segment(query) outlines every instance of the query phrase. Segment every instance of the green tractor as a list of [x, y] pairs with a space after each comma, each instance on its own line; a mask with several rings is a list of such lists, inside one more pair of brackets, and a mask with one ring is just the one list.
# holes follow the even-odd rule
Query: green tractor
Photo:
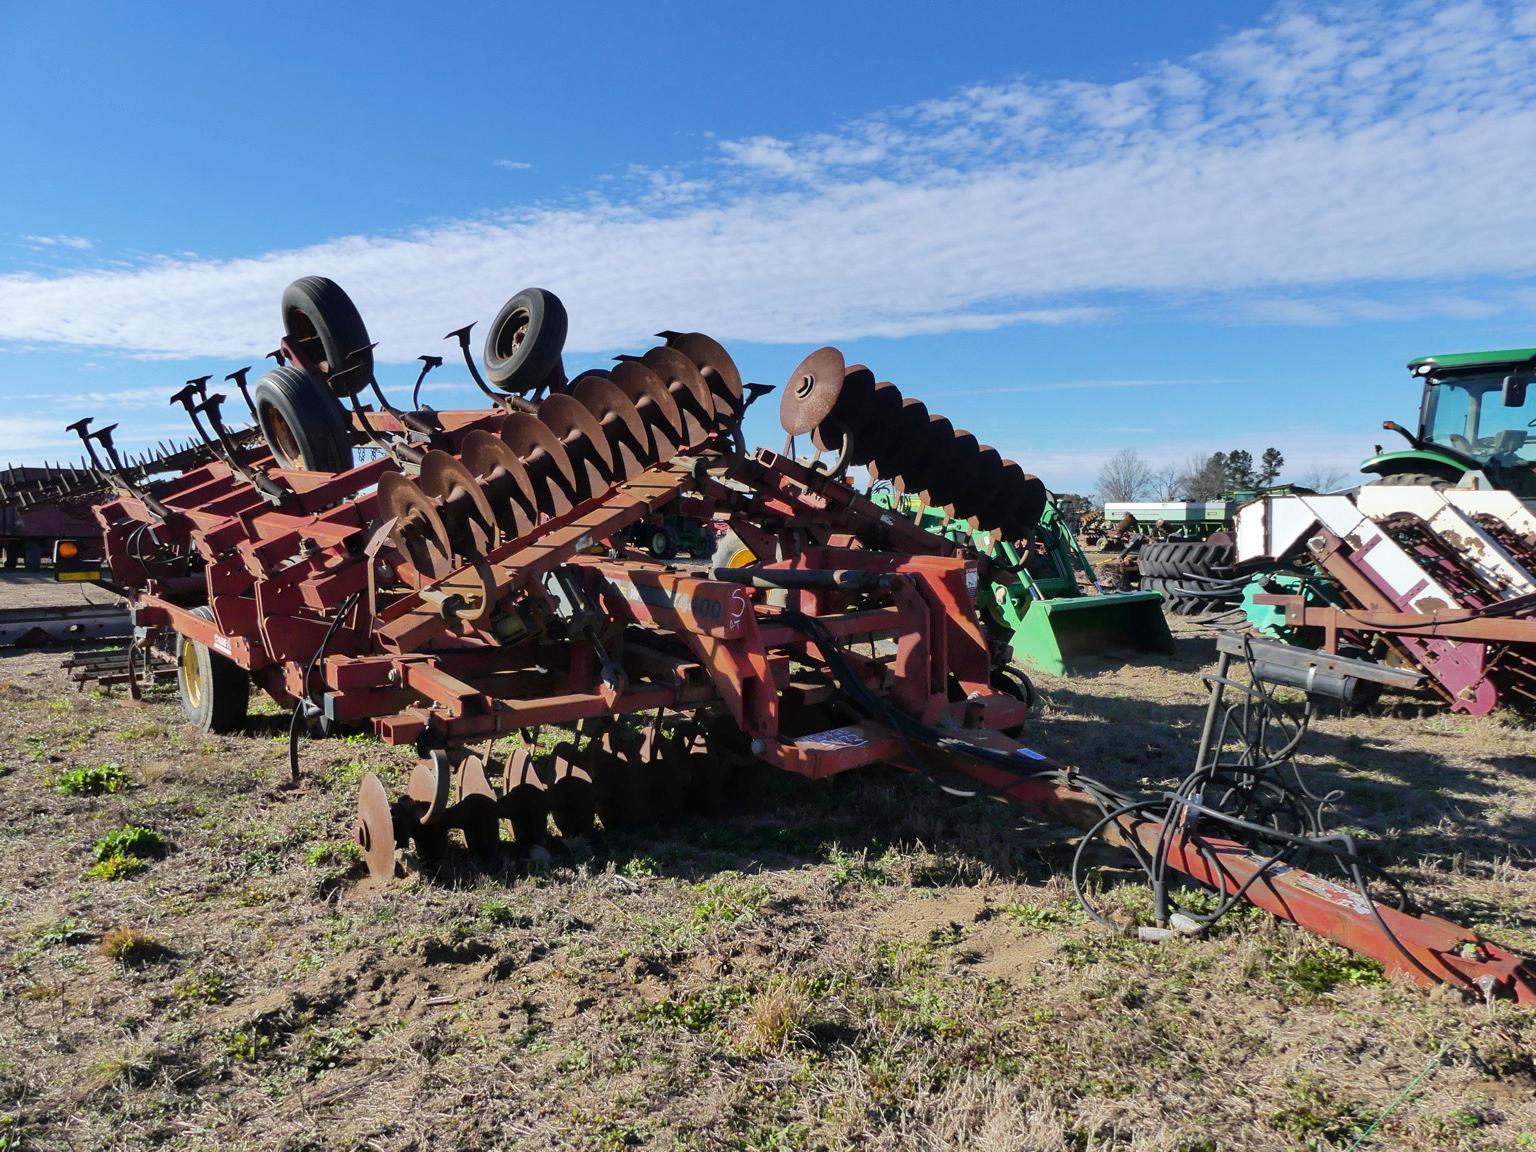
[[1536, 378], [1536, 347], [1418, 358], [1407, 365], [1423, 386], [1417, 433], [1389, 420], [1382, 427], [1400, 433], [1411, 446], [1404, 451], [1378, 452], [1361, 465], [1363, 472], [1377, 475], [1381, 484], [1458, 486], [1472, 476], [1476, 486], [1507, 490], [1523, 498], [1536, 497], [1536, 403], [1527, 404], [1527, 388]]

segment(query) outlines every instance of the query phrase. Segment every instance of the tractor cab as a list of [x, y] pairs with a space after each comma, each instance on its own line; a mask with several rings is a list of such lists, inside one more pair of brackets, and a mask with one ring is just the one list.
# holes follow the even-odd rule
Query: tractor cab
[[1477, 486], [1513, 491], [1524, 497], [1536, 497], [1536, 387], [1536, 348], [1418, 358], [1407, 366], [1423, 387], [1417, 433], [1388, 420], [1383, 426], [1402, 435], [1411, 446], [1407, 450], [1379, 453], [1362, 463], [1362, 471], [1378, 475], [1382, 484], [1458, 485], [1471, 473], [1481, 474]]

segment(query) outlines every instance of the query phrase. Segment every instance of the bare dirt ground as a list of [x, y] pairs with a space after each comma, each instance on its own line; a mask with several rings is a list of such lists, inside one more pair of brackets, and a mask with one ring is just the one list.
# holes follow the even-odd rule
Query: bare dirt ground
[[[306, 789], [284, 791], [284, 716], [262, 709], [242, 736], [207, 736], [184, 725], [172, 692], [144, 705], [71, 690], [52, 651], [0, 656], [0, 1149], [927, 1148], [1089, 1150], [1346, 1149], [1412, 1083], [1361, 1148], [1536, 1149], [1536, 1011], [1386, 983], [1374, 965], [1257, 914], [1231, 917], [1206, 938], [1149, 945], [1099, 930], [1078, 910], [1063, 880], [1073, 840], [989, 803], [950, 799], [918, 780], [877, 773], [820, 786], [770, 780], [750, 813], [574, 843], [544, 868], [489, 875], [453, 868], [380, 888], [363, 880], [348, 840], [357, 779], [370, 766], [397, 781], [408, 756], [362, 736], [305, 745]], [[1338, 822], [1371, 835], [1426, 905], [1536, 955], [1536, 732], [1518, 723], [1399, 711], [1318, 721], [1303, 756], [1316, 787], [1343, 789]], [[1169, 784], [1193, 762], [1211, 640], [1180, 621], [1178, 654], [1067, 680], [1044, 679], [1032, 742], [1117, 784]], [[132, 824], [161, 834], [167, 851], [127, 876], [96, 866], [96, 842]], [[119, 791], [69, 796], [58, 785], [110, 763]], [[1106, 898], [1135, 908], [1145, 891], [1127, 884]]]

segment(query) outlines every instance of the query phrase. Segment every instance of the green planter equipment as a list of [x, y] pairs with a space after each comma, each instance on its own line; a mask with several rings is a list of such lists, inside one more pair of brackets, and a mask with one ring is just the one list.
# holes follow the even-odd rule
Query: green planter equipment
[[[1002, 540], [995, 543], [987, 533], [973, 532], [964, 521], [957, 521], [909, 496], [897, 496], [889, 487], [879, 486], [871, 493], [876, 502], [899, 512], [927, 530], [967, 546], [996, 562], [990, 585], [978, 589], [978, 603], [994, 626], [1007, 630], [1013, 660], [1033, 670], [1061, 676], [1089, 661], [1141, 652], [1171, 653], [1175, 649], [1157, 591], [1106, 593], [1100, 588], [1091, 566], [1053, 502], [1048, 503], [1027, 556], [1021, 542]], [[1077, 574], [1081, 571], [1095, 591], [1082, 595]]]

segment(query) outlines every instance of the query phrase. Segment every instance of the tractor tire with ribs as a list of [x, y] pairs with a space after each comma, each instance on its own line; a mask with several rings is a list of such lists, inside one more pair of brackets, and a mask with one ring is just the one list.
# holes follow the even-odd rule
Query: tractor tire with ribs
[[302, 369], [292, 366], [275, 368], [259, 381], [251, 393], [261, 433], [281, 468], [322, 472], [344, 472], [353, 466], [352, 440], [348, 416], [335, 397], [318, 381]]
[[365, 324], [350, 297], [333, 281], [325, 277], [307, 276], [294, 281], [284, 291], [281, 302], [283, 330], [289, 345], [299, 358], [301, 367], [316, 374], [317, 378], [338, 396], [352, 396], [367, 386], [373, 378], [373, 356], [371, 343]]
[[1224, 538], [1206, 541], [1170, 541], [1147, 544], [1139, 554], [1138, 563], [1143, 574], [1142, 588], [1161, 592], [1169, 611], [1182, 615], [1199, 615], [1223, 611], [1237, 603], [1241, 594], [1223, 587], [1221, 583], [1232, 581], [1235, 575], [1233, 545]]

